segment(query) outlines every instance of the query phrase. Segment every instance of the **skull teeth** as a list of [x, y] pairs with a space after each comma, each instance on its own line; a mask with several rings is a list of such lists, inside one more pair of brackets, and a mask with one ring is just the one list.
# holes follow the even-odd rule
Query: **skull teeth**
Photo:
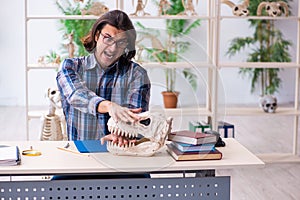
[[117, 127], [112, 126], [108, 126], [109, 133], [110, 131], [111, 133], [116, 135], [130, 138], [135, 137], [137, 137], [137, 134], [135, 133], [130, 133], [122, 130]]
[[107, 147], [112, 148], [124, 149], [132, 147], [136, 146], [135, 145], [135, 143], [131, 142], [130, 143], [121, 145], [121, 146], [117, 143], [113, 143], [112, 141], [108, 141], [107, 143]]

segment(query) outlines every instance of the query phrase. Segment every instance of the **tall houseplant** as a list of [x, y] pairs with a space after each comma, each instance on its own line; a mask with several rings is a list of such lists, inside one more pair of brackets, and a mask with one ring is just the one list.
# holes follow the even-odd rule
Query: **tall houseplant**
[[[189, 42], [181, 41], [180, 38], [189, 34], [191, 31], [193, 29], [200, 25], [200, 20], [196, 20], [190, 24], [190, 21], [186, 19], [167, 19], [166, 22], [166, 28], [165, 26], [167, 36], [166, 38], [165, 45], [158, 45], [162, 47], [146, 47], [142, 48], [147, 52], [149, 59], [154, 61], [163, 63], [166, 62], [178, 62], [180, 59], [180, 55], [188, 50], [190, 44]], [[168, 106], [165, 100], [165, 108], [173, 108], [177, 107], [177, 97], [179, 93], [175, 88], [176, 78], [176, 68], [166, 68], [165, 71], [166, 91], [162, 92], [165, 94], [171, 95], [175, 97], [174, 105]], [[166, 12], [167, 15], [176, 15], [181, 13], [185, 10], [181, 0], [170, 0], [171, 6]], [[142, 31], [138, 32], [143, 35], [152, 35], [152, 38], [156, 38], [156, 41], [159, 42], [158, 38], [160, 38], [159, 31], [157, 30], [147, 28], [140, 23], [137, 23], [137, 25]], [[184, 69], [182, 72], [184, 76], [188, 81], [195, 91], [197, 87], [197, 76], [189, 69]]]
[[[253, 50], [249, 53], [247, 61], [250, 62], [290, 62], [291, 58], [288, 51], [292, 43], [284, 38], [281, 31], [277, 29], [274, 23], [275, 19], [261, 19], [257, 20], [249, 19], [250, 25], [255, 29], [254, 33], [252, 37], [244, 37], [246, 38], [238, 37], [233, 39], [227, 52], [227, 55], [232, 56], [236, 54], [247, 47]], [[243, 75], [248, 75], [251, 79], [251, 94], [255, 91], [256, 86], [259, 85], [260, 87], [260, 96], [268, 95], [272, 95], [276, 92], [278, 92], [281, 82], [279, 75], [280, 69], [278, 68], [240, 68], [239, 73]], [[250, 15], [256, 15], [256, 11], [258, 6], [261, 2], [260, 0], [252, 0], [249, 7]]]

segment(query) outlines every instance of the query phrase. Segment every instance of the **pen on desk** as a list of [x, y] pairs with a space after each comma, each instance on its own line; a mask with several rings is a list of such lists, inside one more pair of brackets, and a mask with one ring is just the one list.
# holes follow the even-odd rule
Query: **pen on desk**
[[57, 149], [69, 152], [74, 153], [79, 155], [88, 156], [89, 156], [89, 154], [81, 153], [77, 151], [69, 149], [62, 147], [57, 147]]

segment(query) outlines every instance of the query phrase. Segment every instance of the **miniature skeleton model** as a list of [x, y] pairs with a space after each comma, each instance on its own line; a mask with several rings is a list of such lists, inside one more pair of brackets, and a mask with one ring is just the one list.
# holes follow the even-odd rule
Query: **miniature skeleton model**
[[142, 43], [147, 39], [151, 40], [150, 41], [151, 48], [156, 50], [151, 54], [152, 57], [162, 64], [166, 64], [162, 62], [161, 61], [158, 56], [159, 53], [164, 53], [168, 54], [168, 52], [172, 52], [171, 49], [174, 48], [175, 48], [175, 43], [172, 41], [168, 41], [167, 47], [164, 47], [164, 46], [160, 40], [157, 38], [160, 38], [156, 35], [152, 35], [151, 33], [143, 33], [139, 34], [142, 35], [141, 38], [136, 41], [137, 51], [136, 56], [136, 60], [140, 62], [142, 62], [142, 53], [144, 49], [144, 45]]
[[147, 111], [149, 112], [140, 113], [141, 120], [133, 124], [129, 124], [121, 121], [117, 123], [111, 118], [109, 119], [108, 124], [109, 131], [113, 134], [121, 135], [130, 138], [136, 138], [139, 134], [144, 137], [135, 143], [131, 143], [125, 146], [119, 146], [117, 143], [107, 142], [107, 147], [108, 151], [116, 155], [141, 156], [151, 156], [155, 154], [164, 144], [168, 133], [170, 133], [173, 119], [171, 118], [166, 119], [164, 115], [160, 113], [156, 112], [151, 112]]
[[81, 14], [84, 15], [90, 15], [99, 16], [109, 11], [109, 8], [104, 5], [103, 3], [99, 2], [93, 2], [90, 8], [86, 10], [81, 10]]
[[[197, 15], [197, 14], [194, 8], [193, 0], [182, 0], [182, 3], [185, 10], [181, 13], [179, 14], [182, 15], [186, 15], [190, 16], [193, 15]], [[198, 4], [198, 0], [196, 0], [196, 4]]]
[[221, 2], [227, 5], [232, 9], [232, 13], [236, 16], [248, 16], [249, 14], [248, 5], [249, 7], [249, 0], [243, 0], [245, 1], [241, 4], [235, 4], [231, 1], [227, 0], [222, 0]]
[[[145, 12], [144, 10], [145, 6], [146, 8], [147, 0], [145, 0], [145, 4], [143, 1], [144, 0], [138, 0], [137, 2], [136, 11], [133, 13], [129, 15], [136, 16], [141, 16], [150, 15], [150, 14]], [[132, 4], [134, 7], [134, 0], [132, 0]]]
[[71, 33], [67, 35], [68, 39], [69, 39], [69, 43], [64, 45], [66, 46], [65, 47], [67, 48], [69, 56], [69, 58], [73, 58], [74, 57], [75, 47], [73, 40], [74, 40], [74, 35], [73, 30]]
[[159, 5], [159, 13], [158, 11], [159, 15], [163, 14], [161, 15], [166, 15], [167, 10], [171, 7], [171, 5], [169, 1], [167, 0], [160, 0]]
[[262, 15], [262, 11], [264, 7], [267, 13], [269, 17], [270, 16], [274, 17], [279, 16], [284, 12], [285, 16], [288, 16], [289, 12], [288, 6], [287, 3], [286, 3], [282, 1], [277, 1], [279, 2], [261, 2], [258, 7], [257, 10], [257, 15], [260, 16]]
[[274, 97], [270, 95], [267, 95], [263, 96], [260, 100], [260, 105], [265, 112], [268, 113], [274, 113], [276, 111], [277, 107], [277, 101], [276, 97]]
[[43, 116], [42, 117], [41, 119], [42, 123], [42, 128], [40, 138], [41, 141], [48, 140], [55, 140], [53, 141], [62, 140], [67, 140], [65, 132], [66, 128], [66, 124], [64, 115], [62, 111], [61, 99], [59, 91], [57, 89], [49, 88], [48, 89], [46, 95], [46, 97], [49, 101], [49, 112]]

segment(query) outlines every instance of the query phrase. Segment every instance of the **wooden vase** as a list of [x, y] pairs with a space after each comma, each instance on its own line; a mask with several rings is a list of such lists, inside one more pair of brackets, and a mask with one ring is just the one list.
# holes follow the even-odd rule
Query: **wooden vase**
[[165, 109], [166, 108], [177, 108], [177, 105], [179, 92], [173, 91], [175, 92], [171, 92], [165, 91], [163, 92], [162, 92], [164, 104]]

